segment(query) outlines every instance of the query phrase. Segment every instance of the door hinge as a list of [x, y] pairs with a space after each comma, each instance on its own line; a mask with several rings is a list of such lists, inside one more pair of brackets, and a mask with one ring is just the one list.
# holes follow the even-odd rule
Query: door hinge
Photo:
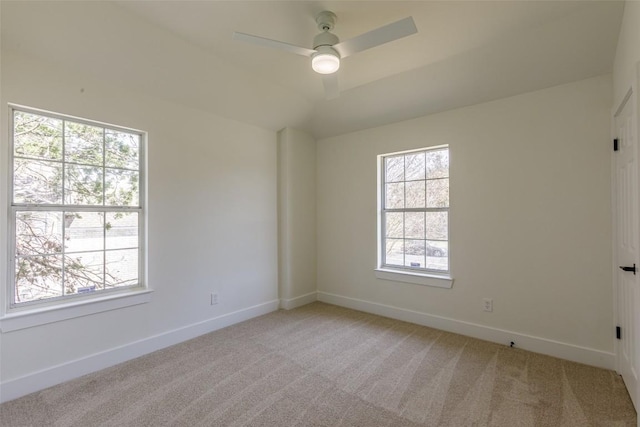
[[620, 326], [616, 326], [616, 338], [620, 340], [621, 338], [621, 328]]
[[619, 141], [618, 138], [615, 138], [613, 141], [613, 149], [614, 151], [618, 151], [619, 150], [618, 141]]

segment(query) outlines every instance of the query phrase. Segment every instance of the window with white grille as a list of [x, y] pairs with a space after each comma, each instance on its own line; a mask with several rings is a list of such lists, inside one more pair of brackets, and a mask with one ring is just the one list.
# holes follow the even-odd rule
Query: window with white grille
[[10, 128], [11, 155], [10, 254], [9, 306], [14, 308], [29, 305], [102, 295], [127, 289], [144, 287], [143, 273], [144, 211], [144, 156], [145, 134], [139, 131], [12, 105]]
[[380, 206], [379, 241], [381, 245], [379, 252], [379, 268], [441, 274], [449, 272], [449, 149], [445, 146], [379, 156], [380, 166]]

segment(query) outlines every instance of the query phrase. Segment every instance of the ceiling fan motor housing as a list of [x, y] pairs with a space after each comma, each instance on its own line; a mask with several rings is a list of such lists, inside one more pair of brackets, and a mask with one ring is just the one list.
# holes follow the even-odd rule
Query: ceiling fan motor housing
[[340, 42], [337, 36], [327, 31], [323, 31], [323, 32], [315, 36], [314, 39], [313, 48], [317, 50], [320, 46], [332, 46]]

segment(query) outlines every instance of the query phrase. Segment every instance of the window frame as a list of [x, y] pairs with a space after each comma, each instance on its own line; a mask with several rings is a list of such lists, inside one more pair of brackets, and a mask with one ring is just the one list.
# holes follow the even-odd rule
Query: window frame
[[[3, 330], [12, 330], [69, 318], [77, 317], [74, 313], [89, 314], [91, 310], [98, 312], [148, 302], [150, 298], [146, 277], [147, 262], [146, 257], [146, 231], [147, 163], [146, 159], [147, 135], [144, 131], [16, 104], [8, 104], [9, 117], [8, 126], [9, 135], [8, 146], [9, 153], [7, 178], [8, 182], [7, 203], [8, 207], [7, 230], [8, 237], [6, 302], [0, 324]], [[31, 114], [102, 128], [103, 133], [108, 130], [138, 135], [139, 139], [138, 156], [138, 206], [107, 206], [104, 199], [105, 189], [103, 186], [103, 203], [99, 205], [80, 205], [66, 204], [64, 199], [65, 183], [63, 174], [62, 183], [62, 199], [60, 204], [26, 203], [14, 203], [15, 173], [15, 159], [23, 156], [15, 156], [15, 142], [14, 123], [16, 111]], [[23, 302], [15, 302], [16, 282], [16, 274], [17, 214], [24, 211], [66, 212], [93, 212], [106, 214], [110, 212], [138, 212], [138, 240], [138, 279], [136, 284], [83, 293], [79, 293]], [[14, 321], [20, 316], [38, 314], [43, 320]], [[75, 164], [64, 160], [64, 143], [65, 137], [63, 128], [62, 157], [60, 161], [64, 170], [65, 164]], [[103, 149], [103, 160], [101, 167], [103, 174], [106, 169], [104, 158], [106, 154]], [[105, 255], [108, 251], [104, 245], [100, 251]], [[90, 309], [80, 307], [87, 304], [92, 304]], [[43, 312], [54, 312], [43, 316]], [[64, 239], [64, 225], [62, 229]]]
[[[375, 270], [376, 277], [380, 279], [447, 288], [451, 288], [453, 283], [451, 275], [451, 265], [450, 204], [446, 207], [428, 208], [425, 203], [425, 208], [386, 208], [386, 173], [385, 162], [387, 158], [410, 155], [416, 153], [425, 153], [446, 149], [450, 158], [450, 148], [448, 144], [381, 154], [377, 156], [378, 179], [377, 184], [378, 210], [377, 231], [377, 266]], [[447, 270], [439, 270], [420, 267], [402, 266], [386, 263], [386, 214], [396, 212], [447, 212]], [[450, 163], [447, 178], [450, 184]], [[425, 184], [431, 179], [424, 177]], [[403, 229], [403, 240], [406, 240]], [[404, 180], [400, 182], [412, 182]]]

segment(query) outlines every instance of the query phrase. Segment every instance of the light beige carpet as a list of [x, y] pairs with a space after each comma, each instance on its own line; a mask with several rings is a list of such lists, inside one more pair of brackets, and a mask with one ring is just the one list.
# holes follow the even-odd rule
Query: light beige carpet
[[0, 425], [7, 426], [364, 426], [636, 426], [636, 415], [620, 377], [613, 372], [582, 365], [407, 323], [320, 303], [315, 303], [290, 311], [279, 311], [221, 330], [146, 356], [4, 404], [0, 406]]

